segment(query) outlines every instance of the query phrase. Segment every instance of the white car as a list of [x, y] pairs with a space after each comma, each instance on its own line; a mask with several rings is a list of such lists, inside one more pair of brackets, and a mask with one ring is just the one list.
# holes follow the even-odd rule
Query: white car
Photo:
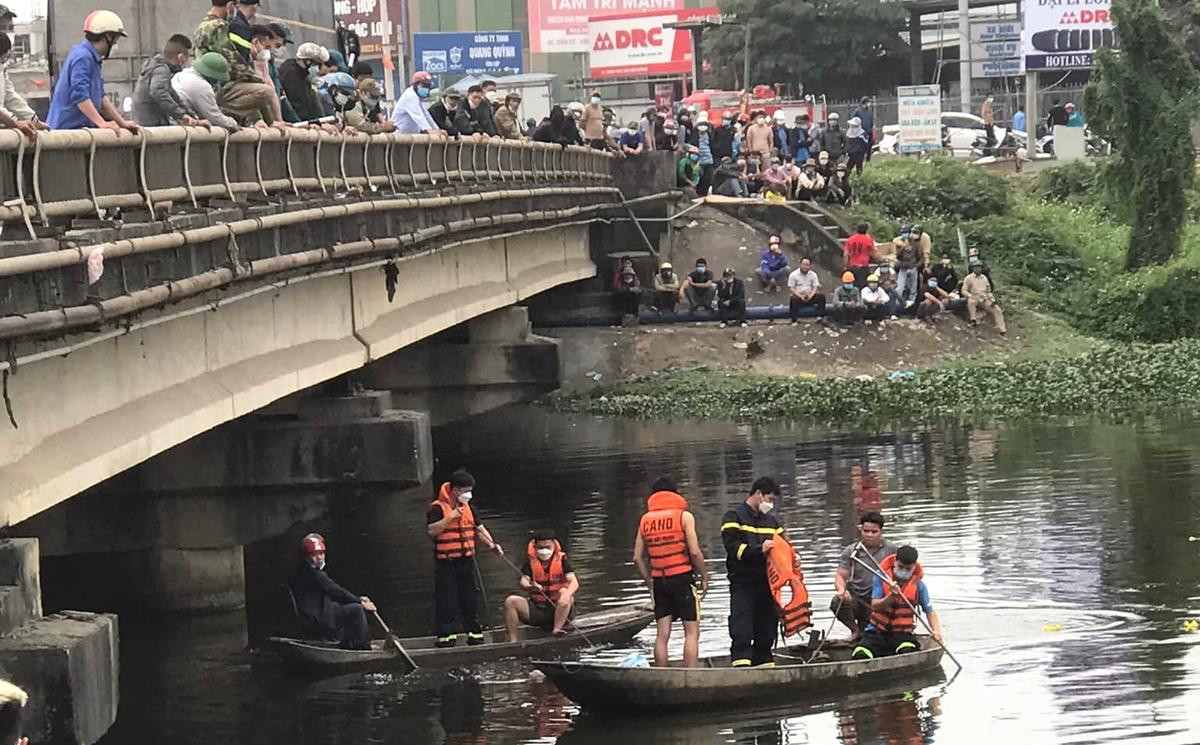
[[[966, 158], [983, 155], [975, 146], [976, 142], [986, 138], [986, 131], [982, 118], [973, 114], [958, 112], [943, 112], [941, 116], [943, 127], [947, 130], [953, 156]], [[898, 154], [899, 125], [888, 125], [883, 128], [877, 151], [888, 154]], [[1012, 134], [1018, 145], [1018, 155], [1025, 155], [1027, 139], [1026, 133], [1015, 130]], [[997, 143], [1002, 142], [1008, 134], [1008, 128], [994, 124], [993, 128]]]

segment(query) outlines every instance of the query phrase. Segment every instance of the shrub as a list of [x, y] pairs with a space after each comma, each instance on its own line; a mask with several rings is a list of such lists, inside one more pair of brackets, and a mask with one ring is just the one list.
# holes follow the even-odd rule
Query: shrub
[[854, 181], [856, 200], [876, 207], [891, 218], [903, 222], [911, 222], [938, 216], [970, 220], [1005, 213], [1009, 207], [1010, 187], [1005, 178], [947, 158], [920, 160], [908, 158], [882, 160], [867, 170]]
[[1062, 204], [1094, 203], [1102, 189], [1099, 179], [1099, 169], [1092, 162], [1081, 160], [1058, 166], [1047, 168], [1036, 175], [1033, 181], [1031, 191], [1034, 197], [1041, 201]]

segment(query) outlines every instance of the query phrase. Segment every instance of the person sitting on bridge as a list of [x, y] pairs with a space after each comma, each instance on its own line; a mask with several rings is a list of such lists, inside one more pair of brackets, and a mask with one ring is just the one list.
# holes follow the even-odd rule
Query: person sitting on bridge
[[326, 574], [326, 543], [319, 533], [310, 533], [303, 538], [301, 545], [304, 558], [288, 582], [297, 611], [302, 632], [307, 638], [335, 641], [344, 649], [369, 650], [371, 646], [366, 612], [376, 612], [376, 607], [368, 597], [359, 597], [340, 586]]
[[48, 130], [49, 126], [38, 120], [36, 113], [14, 88], [7, 69], [12, 42], [7, 33], [0, 32], [0, 126], [21, 131], [30, 138], [35, 137], [37, 130]]
[[519, 641], [518, 626], [522, 623], [539, 628], [556, 636], [564, 635], [566, 625], [573, 616], [574, 598], [580, 585], [572, 566], [553, 531], [543, 530], [536, 533], [527, 546], [527, 556], [522, 568], [521, 586], [529, 596], [511, 595], [506, 598], [504, 605], [506, 627], [509, 641], [514, 643]]
[[760, 260], [760, 265], [755, 272], [759, 280], [761, 290], [774, 293], [779, 291], [782, 284], [785, 284], [791, 272], [791, 268], [787, 256], [783, 253], [780, 236], [776, 235], [771, 235], [768, 240], [768, 248], [763, 253]]
[[[918, 552], [914, 547], [907, 545], [898, 548], [894, 555], [883, 558], [874, 572], [870, 621], [852, 654], [852, 659], [869, 659], [919, 651], [920, 643], [914, 634], [917, 609], [925, 613], [935, 641], [941, 642], [941, 628], [938, 616], [932, 605], [928, 590], [923, 580], [923, 570], [918, 561]], [[864, 564], [873, 568], [873, 559], [867, 559]]]
[[680, 289], [680, 299], [686, 299], [689, 305], [689, 310], [694, 313], [701, 308], [711, 313], [716, 295], [716, 283], [714, 273], [708, 268], [706, 259], [698, 258], [695, 264], [695, 268], [684, 280]]
[[22, 689], [7, 681], [0, 681], [0, 745], [28, 745], [30, 739], [22, 736], [22, 722], [24, 709], [28, 702], [28, 694]]
[[51, 99], [47, 122], [51, 129], [73, 129], [98, 128], [118, 131], [123, 129], [135, 133], [139, 131], [138, 125], [125, 119], [111, 99], [106, 95], [100, 63], [110, 56], [119, 39], [126, 36], [122, 20], [115, 13], [105, 10], [97, 10], [88, 15], [83, 24], [85, 40], [71, 48], [62, 65]]

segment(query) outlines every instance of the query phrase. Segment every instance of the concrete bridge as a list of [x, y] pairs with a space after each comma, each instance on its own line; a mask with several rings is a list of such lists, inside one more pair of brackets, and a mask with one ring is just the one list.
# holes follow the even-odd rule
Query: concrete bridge
[[[49, 555], [124, 551], [121, 570], [147, 591], [140, 605], [164, 610], [240, 604], [241, 544], [255, 537], [226, 520], [207, 542], [189, 542], [163, 518], [127, 521], [87, 500], [46, 511], [100, 483], [130, 491], [180, 491], [202, 500], [229, 487], [354, 482], [421, 483], [431, 477], [430, 412], [400, 407], [439, 400], [437, 392], [475, 387], [554, 385], [558, 350], [530, 334], [523, 309], [504, 310], [550, 288], [592, 276], [622, 227], [609, 224], [673, 195], [652, 191], [656, 180], [621, 174], [622, 162], [597, 151], [529, 143], [450, 141], [398, 135], [345, 136], [309, 131], [158, 128], [134, 136], [94, 130], [44, 133], [34, 142], [0, 131], [0, 384], [0, 519], [19, 535], [37, 536]], [[34, 742], [94, 742], [115, 717], [116, 618], [104, 614], [42, 619], [37, 542], [21, 539], [0, 546], [0, 563], [27, 568], [0, 577], [30, 599], [0, 632], [20, 630], [29, 643], [15, 651], [0, 644], [0, 670], [52, 699], [57, 718], [33, 717], [43, 729]], [[206, 513], [188, 502], [168, 510], [180, 524]], [[90, 585], [81, 563], [68, 574], [81, 585]], [[65, 644], [70, 670], [52, 661]], [[52, 679], [65, 680], [65, 695], [52, 696]], [[639, 196], [623, 195], [617, 183], [634, 184]]]

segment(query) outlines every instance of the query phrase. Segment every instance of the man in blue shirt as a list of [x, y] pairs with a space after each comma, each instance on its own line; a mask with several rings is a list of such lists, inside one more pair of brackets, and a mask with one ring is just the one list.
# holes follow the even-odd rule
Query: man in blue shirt
[[918, 553], [914, 547], [905, 545], [899, 548], [894, 555], [884, 558], [873, 581], [870, 622], [852, 654], [853, 659], [867, 659], [919, 651], [920, 643], [914, 634], [916, 619], [914, 609], [918, 608], [925, 613], [935, 641], [941, 642], [940, 620], [933, 608], [927, 588], [923, 580], [923, 570], [917, 561]]
[[110, 55], [120, 37], [126, 36], [121, 19], [112, 11], [98, 10], [87, 16], [84, 23], [85, 40], [71, 49], [64, 62], [52, 96], [47, 122], [51, 129], [78, 129], [91, 127], [118, 130], [125, 129], [135, 134], [139, 129], [136, 124], [125, 119], [115, 105], [105, 95], [101, 67], [101, 62]]
[[1012, 124], [1013, 131], [1025, 132], [1026, 122], [1026, 115], [1023, 109], [1023, 106], [1018, 106], [1017, 110], [1013, 117]]

